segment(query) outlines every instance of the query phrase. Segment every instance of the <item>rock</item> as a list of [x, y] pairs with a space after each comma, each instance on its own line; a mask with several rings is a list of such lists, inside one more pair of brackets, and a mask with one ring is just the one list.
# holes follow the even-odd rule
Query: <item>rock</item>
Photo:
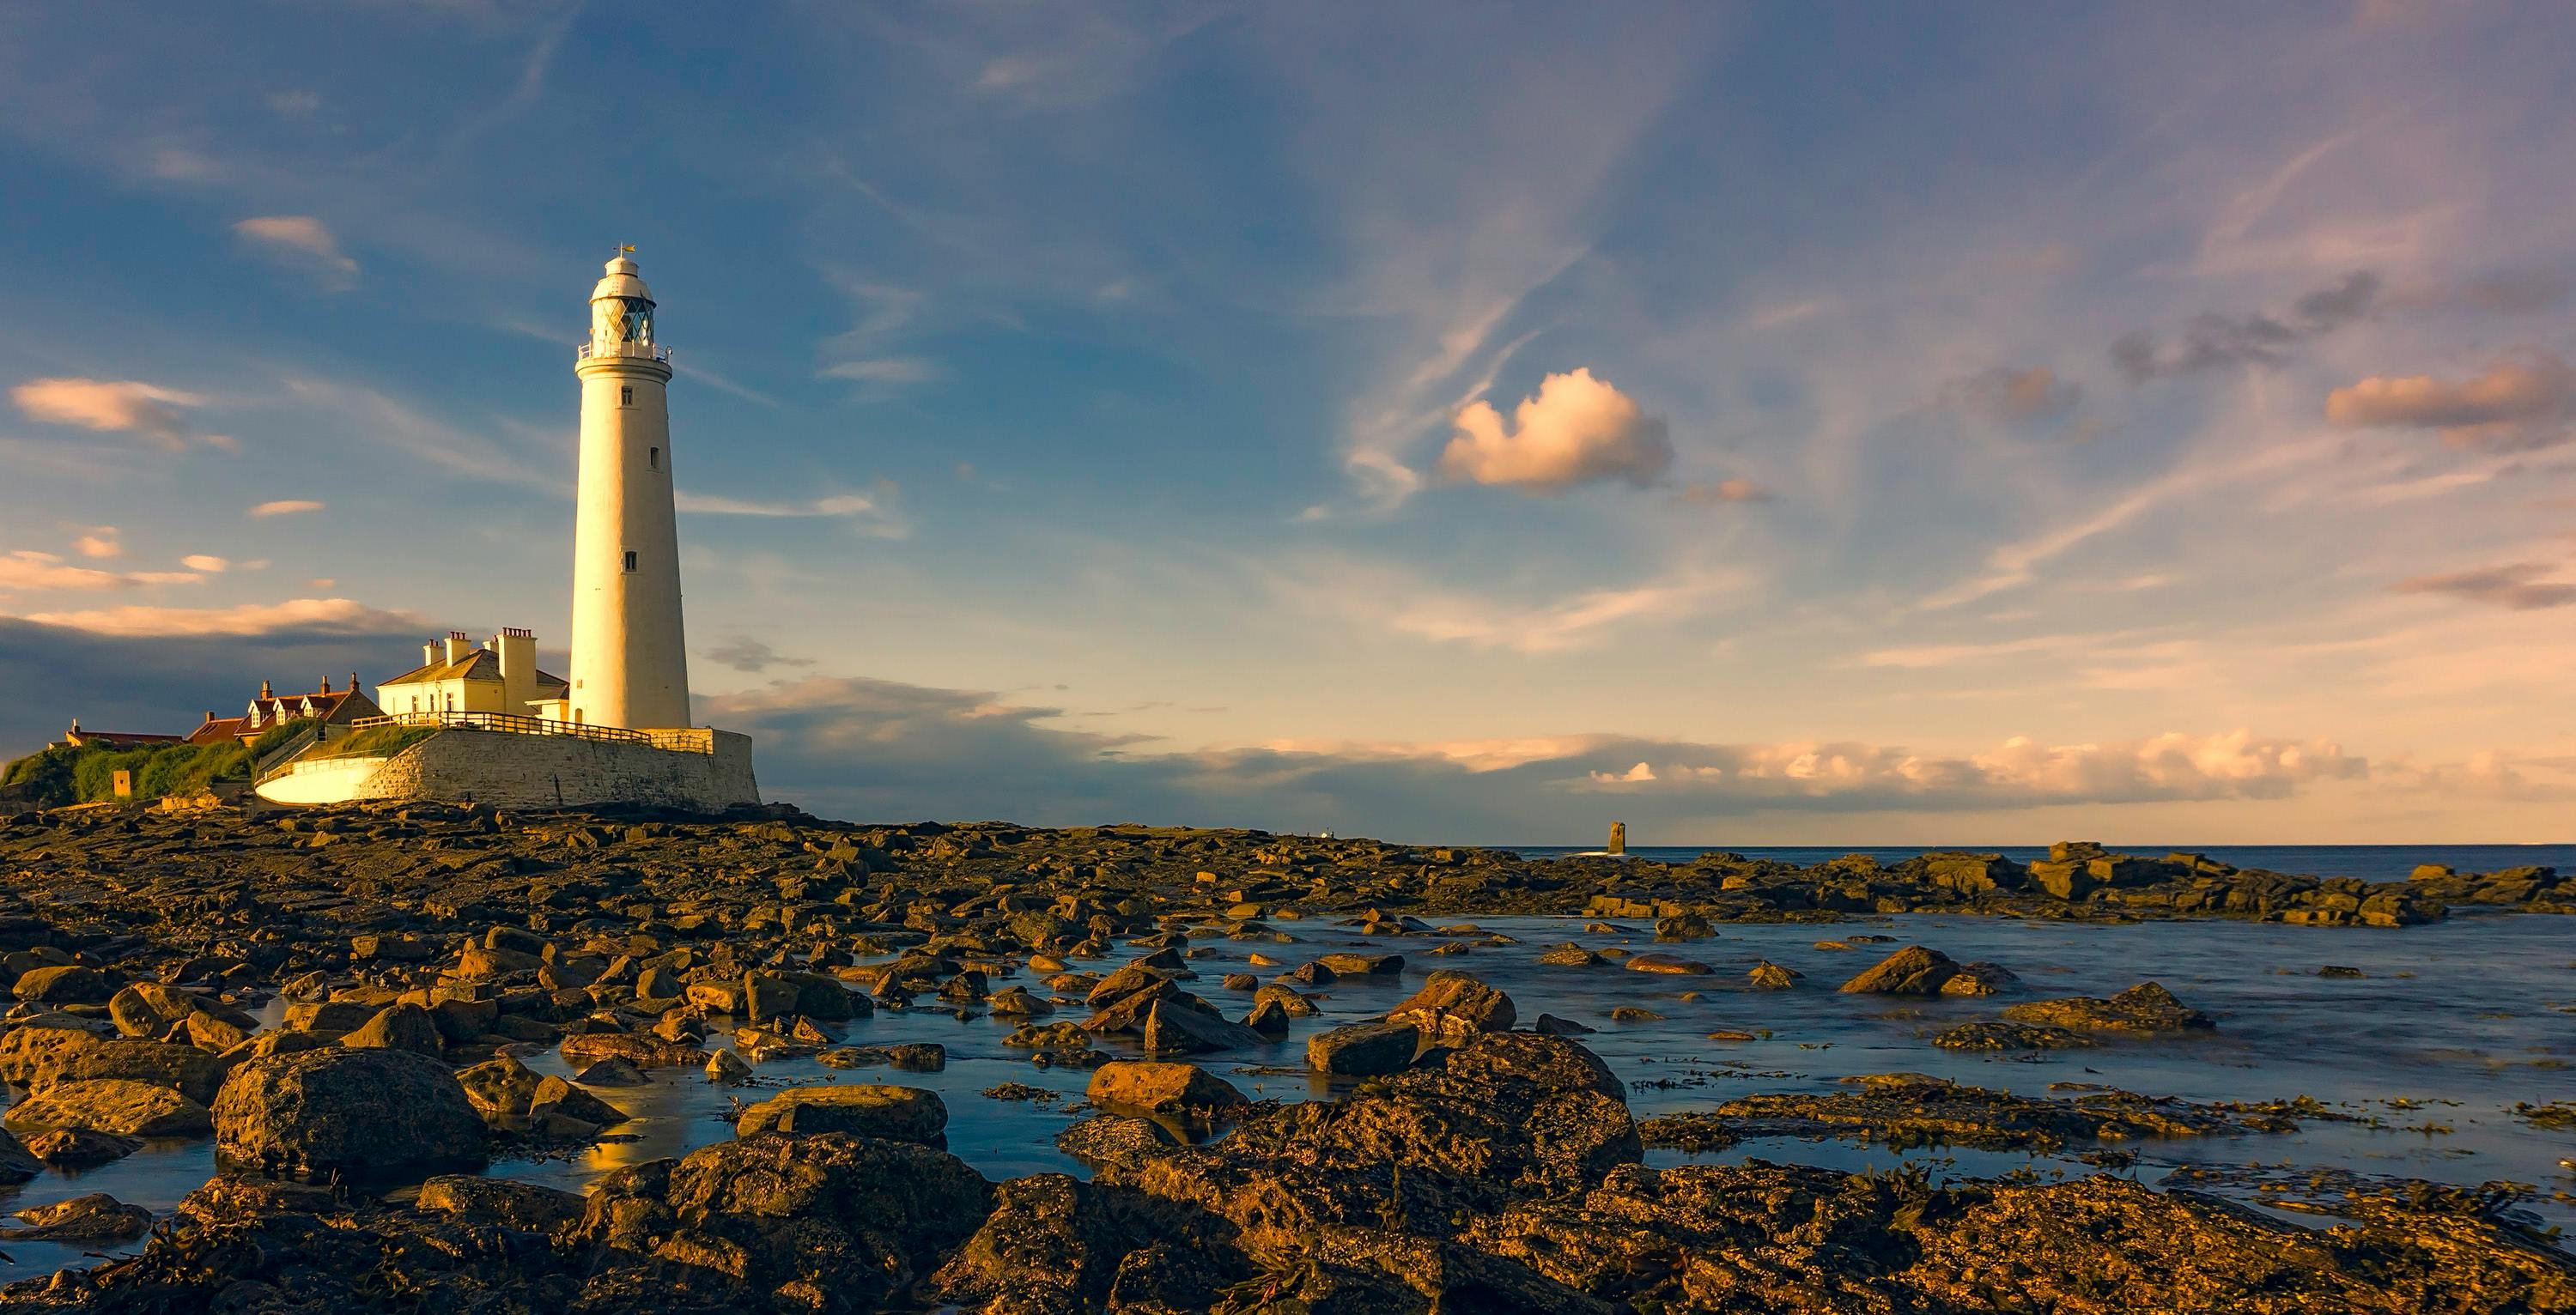
[[1349, 952], [1339, 952], [1321, 956], [1313, 962], [1332, 977], [1375, 976], [1391, 975], [1401, 973], [1406, 965], [1402, 954], [1376, 954]]
[[626, 1086], [647, 1084], [651, 1079], [633, 1063], [621, 1057], [609, 1057], [590, 1064], [574, 1075], [574, 1081], [587, 1086]]
[[44, 1240], [60, 1242], [126, 1242], [142, 1236], [151, 1228], [151, 1212], [142, 1207], [123, 1203], [104, 1193], [90, 1193], [51, 1204], [17, 1211], [16, 1217], [30, 1227], [0, 1231], [0, 1240]]
[[1538, 956], [1535, 961], [1540, 965], [1555, 967], [1583, 967], [1596, 965], [1604, 962], [1602, 956], [1582, 947], [1570, 944], [1549, 949]]
[[2030, 878], [2039, 888], [2062, 900], [2075, 901], [2084, 899], [2099, 886], [2091, 868], [2089, 859], [2053, 859], [2033, 862], [2029, 865]]
[[1682, 975], [1706, 975], [1715, 973], [1715, 969], [1705, 962], [1662, 953], [1646, 953], [1630, 956], [1624, 965], [1629, 971]]
[[1661, 942], [1685, 941], [1714, 938], [1718, 933], [1706, 917], [1696, 912], [1657, 919], [1654, 929], [1654, 939]]
[[734, 1052], [721, 1050], [709, 1054], [703, 1073], [709, 1081], [725, 1084], [738, 1084], [753, 1076], [751, 1066]]
[[1747, 980], [1755, 990], [1791, 990], [1804, 974], [1767, 960], [1760, 960], [1747, 972]]
[[533, 1122], [541, 1123], [550, 1118], [572, 1118], [595, 1127], [613, 1127], [629, 1121], [630, 1116], [610, 1103], [557, 1076], [547, 1075], [540, 1079], [530, 1101], [529, 1116]]
[[170, 1087], [201, 1103], [211, 1100], [228, 1070], [223, 1060], [193, 1046], [140, 1040], [104, 1039], [91, 1029], [56, 1020], [63, 1016], [51, 1014], [10, 1029], [0, 1040], [0, 1079], [39, 1092], [58, 1082], [113, 1078], [147, 1082]]
[[2129, 988], [2106, 1000], [2092, 997], [2073, 997], [2013, 1005], [2004, 1011], [2005, 1020], [2080, 1029], [2127, 1031], [2150, 1034], [2210, 1030], [2216, 1025], [2206, 1015], [2184, 1004], [2158, 983], [2150, 982]]
[[422, 1182], [414, 1207], [419, 1211], [464, 1216], [530, 1232], [548, 1233], [582, 1216], [585, 1206], [584, 1198], [572, 1193], [527, 1182], [468, 1175], [435, 1175]]
[[1409, 1023], [1381, 1022], [1349, 1025], [1320, 1033], [1308, 1040], [1307, 1067], [1332, 1075], [1352, 1077], [1382, 1076], [1399, 1072], [1411, 1063], [1420, 1045], [1421, 1031]]
[[[848, 1310], [878, 1309], [929, 1271], [937, 1260], [977, 1231], [989, 1211], [992, 1189], [981, 1176], [950, 1154], [913, 1144], [832, 1133], [803, 1136], [768, 1133], [700, 1148], [670, 1168], [663, 1204], [678, 1227], [652, 1251], [669, 1260], [711, 1259], [756, 1291], [806, 1293], [799, 1303]], [[595, 1191], [577, 1228], [589, 1230], [608, 1202]]]
[[1122, 1061], [1105, 1064], [1094, 1071], [1085, 1095], [1094, 1105], [1157, 1114], [1216, 1111], [1244, 1105], [1245, 1099], [1234, 1086], [1194, 1064], [1145, 1061]]
[[1918, 945], [1903, 948], [1845, 982], [1839, 989], [1845, 993], [1927, 996], [1939, 994], [1946, 983], [1959, 973], [1959, 965], [1941, 952]]
[[83, 965], [63, 965], [36, 968], [19, 975], [12, 991], [17, 1000], [49, 1004], [99, 1004], [108, 1002], [119, 989], [119, 984], [96, 968]]
[[253, 1017], [229, 1006], [208, 1003], [193, 995], [159, 982], [138, 982], [126, 985], [109, 998], [109, 1014], [119, 1031], [126, 1036], [154, 1040], [174, 1040], [174, 1031], [182, 1038], [192, 1015], [203, 1014], [243, 1035], [257, 1028]]
[[1266, 1039], [1249, 1027], [1229, 1021], [1198, 1002], [1196, 998], [1187, 995], [1156, 1000], [1146, 1019], [1142, 1039], [1146, 1050], [1155, 1054], [1216, 1052], [1262, 1044]]
[[225, 1082], [212, 1109], [219, 1157], [231, 1164], [296, 1172], [390, 1173], [448, 1163], [482, 1163], [485, 1124], [455, 1076], [439, 1062], [405, 1049], [333, 1047], [253, 1061], [236, 1070]]
[[2067, 1028], [2044, 1025], [1986, 1021], [1959, 1024], [1932, 1037], [1931, 1043], [1942, 1048], [1960, 1050], [2037, 1050], [2093, 1047], [2096, 1043], [2092, 1038]]
[[1988, 961], [1972, 961], [1958, 966], [1957, 973], [1941, 985], [1941, 994], [1953, 996], [1983, 996], [1992, 995], [2019, 984], [2020, 978], [2002, 966]]
[[916, 1072], [936, 1072], [946, 1068], [946, 1051], [944, 1045], [937, 1043], [903, 1043], [877, 1048], [891, 1067]]
[[948, 1113], [944, 1102], [934, 1091], [900, 1086], [865, 1084], [791, 1088], [743, 1109], [735, 1121], [736, 1135], [748, 1137], [765, 1132], [799, 1133], [841, 1132], [944, 1148]]
[[1549, 1014], [1541, 1013], [1534, 1022], [1534, 1030], [1542, 1035], [1557, 1037], [1570, 1037], [1593, 1034], [1595, 1029], [1577, 1022]]
[[[52, 1129], [25, 1139], [24, 1153], [48, 1165], [74, 1169], [88, 1168], [118, 1160], [142, 1147], [141, 1139], [84, 1127]], [[0, 1182], [25, 1181], [9, 1177], [9, 1158], [4, 1150], [0, 1150]]]
[[1066, 1154], [1089, 1165], [1133, 1168], [1179, 1144], [1173, 1134], [1156, 1121], [1142, 1117], [1104, 1114], [1076, 1122], [1063, 1130], [1055, 1139], [1055, 1145]]
[[987, 1001], [987, 1007], [994, 1015], [1006, 1017], [1037, 1017], [1053, 1013], [1056, 1007], [1053, 1003], [1030, 992], [1026, 987], [1013, 986], [991, 995]]
[[379, 1012], [379, 1008], [351, 1000], [294, 1003], [285, 1010], [283, 1026], [291, 1031], [336, 1037], [362, 1027]]
[[1442, 970], [1433, 972], [1419, 991], [1387, 1013], [1386, 1020], [1414, 1025], [1429, 1043], [1458, 1046], [1477, 1033], [1510, 1030], [1518, 1017], [1510, 996], [1463, 972]]
[[171, 1088], [123, 1079], [92, 1079], [54, 1084], [0, 1114], [0, 1127], [20, 1136], [56, 1129], [85, 1128], [124, 1136], [145, 1137], [197, 1136], [213, 1129], [208, 1109]]
[[354, 1048], [388, 1048], [404, 1050], [435, 1059], [443, 1054], [444, 1042], [436, 1023], [429, 1011], [416, 1004], [399, 1002], [380, 1010], [365, 1024], [341, 1038], [341, 1045]]
[[[27, 1182], [39, 1176], [44, 1166], [34, 1154], [13, 1135], [0, 1130], [0, 1186], [13, 1186]], [[39, 1137], [54, 1137], [57, 1133], [44, 1133]], [[78, 1131], [63, 1135], [79, 1136]]]
[[1013, 1315], [1077, 1315], [1100, 1308], [1130, 1247], [1095, 1198], [1096, 1189], [1067, 1175], [1050, 1173], [999, 1183], [993, 1212], [932, 1278], [929, 1288], [953, 1307], [965, 1306]]
[[457, 1071], [456, 1078], [469, 1099], [487, 1122], [502, 1126], [525, 1119], [540, 1077], [514, 1057], [503, 1054], [495, 1059]]
[[557, 1048], [567, 1062], [583, 1062], [612, 1058], [621, 1059], [640, 1068], [663, 1067], [695, 1067], [707, 1062], [708, 1052], [697, 1046], [629, 1032], [606, 1031], [578, 1033], [565, 1036]]

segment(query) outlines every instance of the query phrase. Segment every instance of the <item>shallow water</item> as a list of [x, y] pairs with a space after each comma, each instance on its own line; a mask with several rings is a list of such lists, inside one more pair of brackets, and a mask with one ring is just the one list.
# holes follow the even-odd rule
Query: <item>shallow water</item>
[[[1817, 925], [1722, 926], [1718, 939], [1657, 947], [1642, 925], [1625, 935], [1586, 934], [1581, 918], [1515, 917], [1472, 920], [1521, 943], [1433, 956], [1441, 936], [1369, 937], [1318, 921], [1277, 922], [1295, 943], [1233, 942], [1211, 928], [1194, 942], [1195, 990], [1239, 1013], [1245, 1000], [1217, 984], [1224, 971], [1246, 971], [1255, 951], [1289, 965], [1331, 950], [1364, 947], [1408, 956], [1401, 979], [1338, 982], [1315, 995], [1324, 1012], [1278, 1043], [1201, 1061], [1255, 1098], [1307, 1099], [1330, 1091], [1301, 1067], [1311, 1033], [1384, 1013], [1438, 967], [1471, 971], [1514, 997], [1524, 1026], [1544, 1011], [1601, 1029], [1583, 1040], [1627, 1081], [1639, 1116], [1685, 1110], [1760, 1091], [1824, 1090], [1846, 1075], [1911, 1070], [2038, 1096], [2053, 1082], [2088, 1082], [2198, 1100], [2264, 1100], [2310, 1095], [2384, 1124], [2309, 1122], [2297, 1134], [2134, 1142], [2143, 1181], [2195, 1161], [2323, 1167], [2468, 1184], [2503, 1178], [2564, 1192], [2576, 1185], [2558, 1161], [2576, 1154], [2576, 1134], [2540, 1132], [2508, 1113], [2515, 1102], [2566, 1099], [2576, 1088], [2576, 923], [2547, 916], [2460, 915], [2445, 923], [2383, 932], [2218, 921], [2105, 925], [1914, 914]], [[809, 1060], [770, 1062], [750, 1087], [716, 1087], [694, 1070], [656, 1070], [650, 1086], [594, 1089], [636, 1119], [615, 1131], [628, 1137], [561, 1160], [496, 1162], [491, 1173], [580, 1191], [602, 1172], [728, 1138], [733, 1105], [794, 1084], [876, 1081], [932, 1088], [949, 1104], [949, 1148], [994, 1179], [1042, 1171], [1087, 1172], [1052, 1146], [1089, 1074], [1039, 1067], [999, 1043], [1013, 1023], [924, 1004], [848, 1024], [849, 1044], [938, 1041], [949, 1053], [945, 1071], [832, 1070]], [[1926, 1038], [1953, 1023], [1991, 1016], [2013, 1000], [2113, 992], [2143, 980], [2158, 980], [2219, 1021], [2214, 1037], [2120, 1042], [2032, 1059], [1938, 1050]], [[49, 1173], [0, 1197], [0, 1210], [17, 1210], [96, 1190], [164, 1212], [213, 1172], [211, 1141], [169, 1142], [78, 1177]], [[1837, 994], [1833, 987], [1903, 943], [1929, 944], [1961, 960], [1992, 959], [2022, 975], [2023, 988], [2006, 996], [1905, 1001]], [[1797, 1161], [1853, 1168], [1922, 1161], [1940, 1173], [1986, 1177], [2027, 1166], [2076, 1174], [2093, 1170], [2070, 1161], [1972, 1150], [1895, 1151], [1850, 1143], [1766, 1139], [1709, 1158]], [[1536, 965], [1541, 947], [1562, 941], [1677, 952], [1714, 965], [1713, 977]], [[16, 1261], [12, 1278], [84, 1262], [78, 1246], [0, 1242]], [[1743, 971], [1763, 957], [1807, 975], [1796, 991], [1745, 990]], [[1007, 1081], [1061, 1093], [1057, 1101], [999, 1101], [979, 1093]], [[1876, 934], [1898, 939], [1843, 952], [1816, 948], [1818, 940]], [[1611, 1023], [1608, 1012], [1624, 1004], [1657, 1010], [1661, 1022]], [[570, 1076], [551, 1049], [521, 1053], [531, 1068]], [[2535, 1208], [2549, 1223], [2576, 1227], [2576, 1214], [2554, 1200]], [[1770, 1033], [1749, 1043], [1706, 1040], [1718, 1028]], [[2326, 963], [2363, 969], [2362, 979], [2316, 977]], [[1076, 965], [1101, 972], [1138, 952], [1121, 948], [1115, 957]], [[1099, 1048], [1127, 1056], [1134, 1043], [1105, 1037]], [[1652, 1164], [1693, 1158], [1656, 1150]], [[1077, 1006], [1044, 1021], [1083, 1017]]]
[[[2157, 856], [2177, 852], [2199, 854], [2237, 867], [2323, 877], [2354, 877], [2373, 882], [2406, 879], [2419, 864], [2445, 864], [2463, 872], [2490, 872], [2520, 866], [2552, 866], [2564, 872], [2576, 867], [2576, 844], [2379, 845], [2207, 845], [2185, 844], [2110, 844], [2105, 847], [2115, 852]], [[1683, 864], [1715, 849], [1807, 867], [1857, 853], [1889, 866], [1931, 850], [1952, 849], [1998, 854], [2024, 863], [2049, 857], [2049, 846], [1935, 845], [1835, 847], [1791, 846], [1658, 846], [1630, 844], [1630, 857]], [[1567, 846], [1503, 846], [1531, 859], [1599, 851], [1597, 844]]]

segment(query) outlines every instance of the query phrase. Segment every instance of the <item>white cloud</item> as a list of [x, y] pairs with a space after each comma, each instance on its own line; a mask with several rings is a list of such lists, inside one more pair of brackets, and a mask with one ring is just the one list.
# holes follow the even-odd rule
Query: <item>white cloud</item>
[[27, 614], [20, 619], [117, 637], [206, 635], [249, 636], [291, 631], [337, 634], [367, 634], [418, 629], [427, 624], [414, 616], [372, 608], [347, 598], [317, 598], [219, 608], [182, 608], [135, 605], [77, 611]]
[[1457, 431], [1440, 456], [1437, 469], [1444, 478], [1488, 485], [1507, 485], [1535, 494], [1552, 495], [1581, 484], [1614, 480], [1645, 488], [1659, 481], [1674, 458], [1665, 421], [1645, 414], [1639, 405], [1607, 381], [1595, 378], [1587, 367], [1545, 377], [1537, 394], [1524, 399], [1516, 409], [1511, 433], [1491, 403], [1479, 400], [1461, 409], [1453, 420]]
[[212, 574], [225, 572], [230, 565], [226, 558], [205, 554], [192, 554], [182, 558], [182, 564], [194, 571]]
[[[12, 389], [12, 400], [27, 417], [40, 422], [107, 432], [132, 433], [168, 450], [183, 450], [189, 439], [189, 429], [179, 408], [202, 405], [205, 400], [201, 395], [139, 382], [62, 377], [31, 380]], [[205, 441], [226, 446], [230, 441], [209, 435]]]
[[317, 500], [299, 499], [282, 499], [265, 502], [250, 508], [247, 514], [255, 519], [320, 511], [325, 509], [325, 503]]
[[304, 265], [323, 277], [325, 283], [336, 288], [350, 286], [359, 270], [359, 264], [342, 250], [336, 235], [320, 220], [312, 216], [282, 215], [247, 218], [232, 226], [237, 234], [272, 254]]
[[26, 591], [45, 590], [92, 590], [129, 587], [136, 582], [122, 573], [65, 565], [59, 556], [30, 550], [21, 550], [0, 556], [0, 590]]
[[73, 544], [83, 556], [95, 559], [120, 557], [123, 553], [118, 526], [103, 526], [81, 527], [81, 532]]

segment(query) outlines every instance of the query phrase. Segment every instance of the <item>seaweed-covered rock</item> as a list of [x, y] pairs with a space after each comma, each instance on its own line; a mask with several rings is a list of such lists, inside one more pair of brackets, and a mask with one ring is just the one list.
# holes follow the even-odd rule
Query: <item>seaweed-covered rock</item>
[[1918, 945], [1902, 948], [1846, 982], [1839, 989], [1845, 993], [1926, 996], [1940, 994], [1945, 984], [1959, 974], [1959, 965], [1942, 952]]
[[1386, 1014], [1387, 1021], [1410, 1024], [1420, 1030], [1424, 1039], [1434, 1044], [1459, 1045], [1482, 1032], [1510, 1030], [1518, 1017], [1510, 996], [1467, 973], [1451, 969], [1432, 972], [1421, 989]]
[[2109, 998], [2071, 997], [2016, 1004], [2003, 1011], [2005, 1020], [2069, 1028], [2157, 1034], [2211, 1030], [2216, 1025], [2207, 1015], [2184, 1004], [2162, 985], [2150, 981], [2122, 991]]
[[1157, 1114], [1208, 1112], [1244, 1105], [1244, 1096], [1230, 1084], [1192, 1063], [1118, 1061], [1102, 1065], [1092, 1074], [1085, 1097], [1097, 1105]]

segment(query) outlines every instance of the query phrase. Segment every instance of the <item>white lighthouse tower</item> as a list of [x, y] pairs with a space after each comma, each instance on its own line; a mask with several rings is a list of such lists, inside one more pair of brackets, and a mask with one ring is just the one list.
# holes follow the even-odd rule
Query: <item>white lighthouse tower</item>
[[690, 720], [666, 388], [673, 372], [655, 334], [655, 301], [623, 247], [593, 291], [590, 339], [579, 348], [576, 369], [582, 388], [570, 684], [566, 699], [570, 719], [602, 727], [687, 728]]

